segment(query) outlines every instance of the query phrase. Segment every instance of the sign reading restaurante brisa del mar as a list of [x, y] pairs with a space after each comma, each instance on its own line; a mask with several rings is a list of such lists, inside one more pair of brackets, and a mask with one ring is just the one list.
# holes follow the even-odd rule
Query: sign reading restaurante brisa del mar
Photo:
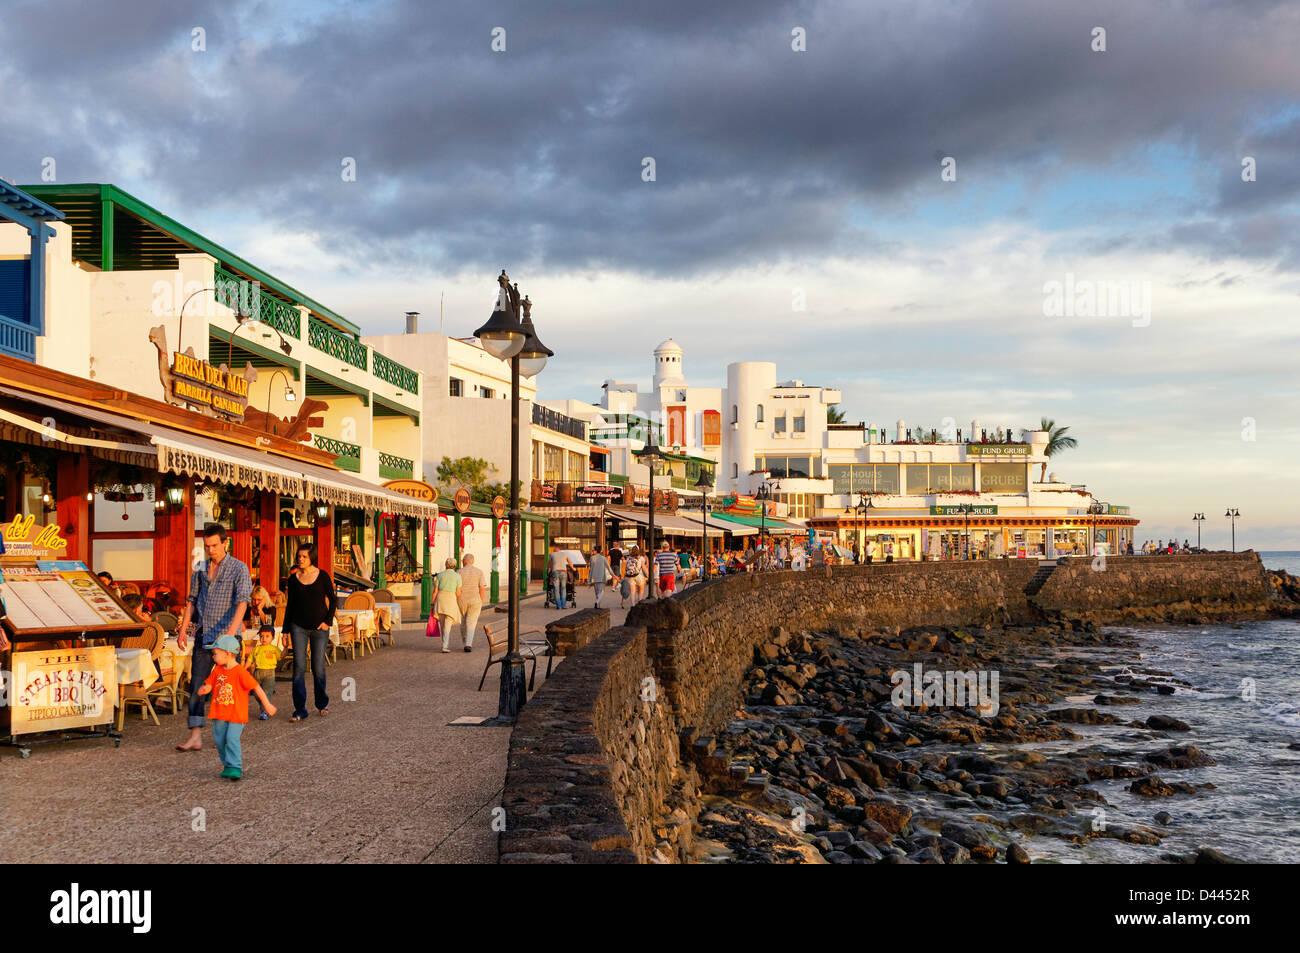
[[242, 419], [249, 400], [249, 380], [244, 376], [237, 375], [224, 366], [215, 367], [207, 362], [182, 352], [174, 352], [171, 371], [173, 395], [219, 414], [236, 419]]

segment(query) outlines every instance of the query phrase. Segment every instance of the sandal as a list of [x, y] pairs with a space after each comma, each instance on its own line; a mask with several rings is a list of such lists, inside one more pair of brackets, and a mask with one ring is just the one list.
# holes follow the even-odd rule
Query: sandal
[[293, 722], [299, 722], [305, 719], [306, 716], [292, 715], [291, 720]]
[[328, 708], [318, 710], [319, 716], [323, 717], [328, 715]]

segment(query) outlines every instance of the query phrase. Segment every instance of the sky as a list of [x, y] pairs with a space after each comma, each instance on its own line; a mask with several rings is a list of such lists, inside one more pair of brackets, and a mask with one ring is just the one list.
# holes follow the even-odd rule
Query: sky
[[8, 0], [0, 61], [0, 175], [16, 182], [113, 182], [376, 334], [401, 331], [404, 311], [421, 311], [422, 329], [467, 336], [489, 317], [502, 267], [532, 299], [539, 336], [557, 353], [538, 381], [542, 398], [598, 400], [605, 378], [650, 382], [653, 347], [670, 336], [684, 348], [684, 373], [693, 386], [723, 386], [730, 361], [775, 360], [779, 378], [842, 389], [848, 420], [939, 428], [944, 417], [1021, 428], [1052, 418], [1080, 441], [1050, 469], [1142, 518], [1137, 538], [1196, 538], [1193, 512], [1205, 512], [1204, 543], [1228, 546], [1227, 507], [1238, 507], [1237, 548], [1300, 550], [1300, 504], [1293, 486], [1300, 459], [1300, 67], [1300, 5], [1263, 0], [1154, 2], [803, 2], [660, 0], [652, 3], [506, 2], [105, 2]]

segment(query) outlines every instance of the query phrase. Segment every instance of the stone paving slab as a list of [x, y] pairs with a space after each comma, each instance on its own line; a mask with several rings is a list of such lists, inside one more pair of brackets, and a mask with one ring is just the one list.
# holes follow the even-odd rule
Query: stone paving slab
[[[398, 644], [356, 660], [341, 659], [327, 669], [331, 714], [293, 724], [289, 682], [278, 682], [273, 701], [280, 710], [274, 720], [249, 722], [243, 736], [245, 779], [234, 783], [219, 777], [220, 765], [205, 729], [203, 751], [191, 753], [173, 751], [186, 734], [183, 716], [160, 714], [161, 728], [129, 714], [120, 749], [101, 739], [36, 747], [28, 760], [0, 747], [0, 862], [270, 863], [398, 862], [496, 862], [498, 833], [492, 830], [492, 808], [499, 805], [509, 739], [509, 728], [452, 727], [447, 723], [462, 715], [491, 717], [497, 709], [499, 666], [492, 667], [481, 692], [474, 691], [487, 658], [481, 625], [490, 620], [505, 618], [488, 608], [482, 616], [476, 645], [467, 655], [453, 634], [451, 654], [423, 636], [423, 623], [399, 629]], [[521, 607], [521, 625], [542, 625], [566, 614], [543, 606], [540, 595], [529, 596]], [[341, 696], [341, 679], [355, 678], [356, 701], [344, 702]], [[193, 831], [195, 809], [202, 808], [207, 830]], [[593, 600], [589, 589], [579, 594], [580, 608], [589, 608]], [[614, 598], [611, 625], [623, 620]], [[539, 664], [537, 687], [545, 678], [545, 659]]]

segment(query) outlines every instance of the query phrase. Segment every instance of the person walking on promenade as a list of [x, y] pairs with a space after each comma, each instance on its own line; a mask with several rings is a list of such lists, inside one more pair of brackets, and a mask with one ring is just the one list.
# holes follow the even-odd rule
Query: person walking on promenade
[[655, 568], [658, 578], [659, 594], [661, 598], [675, 591], [675, 580], [679, 565], [677, 554], [672, 551], [669, 541], [665, 540], [661, 545], [660, 551], [655, 557]]
[[619, 578], [613, 573], [609, 561], [602, 553], [601, 548], [598, 546], [593, 548], [591, 556], [588, 562], [589, 568], [589, 581], [594, 591], [594, 608], [601, 608], [601, 598], [607, 585], [613, 585]]
[[[464, 652], [471, 652], [477, 623], [483, 604], [487, 597], [487, 583], [483, 572], [474, 565], [475, 559], [474, 554], [467, 554], [462, 557], [462, 568], [460, 572], [462, 588], [458, 603], [461, 619], [460, 626]], [[447, 647], [447, 633], [443, 632], [443, 648]]]
[[611, 575], [615, 577], [622, 577], [623, 569], [624, 554], [619, 544], [616, 542], [609, 548], [608, 559]]
[[436, 595], [432, 612], [436, 615], [441, 636], [441, 652], [450, 653], [449, 640], [451, 627], [461, 620], [459, 604], [463, 587], [463, 580], [460, 574], [456, 571], [454, 558], [447, 558], [444, 571], [438, 574], [435, 581]]
[[284, 628], [289, 632], [293, 657], [292, 695], [294, 710], [291, 720], [297, 722], [307, 718], [305, 680], [309, 649], [313, 680], [314, 702], [321, 717], [328, 715], [328, 697], [326, 683], [326, 648], [337, 605], [337, 600], [332, 579], [317, 567], [318, 554], [316, 545], [305, 543], [298, 547], [296, 554], [296, 572], [290, 576], [286, 585], [286, 600]]
[[548, 560], [548, 566], [551, 576], [550, 580], [553, 594], [557, 609], [563, 610], [567, 608], [566, 595], [568, 583], [568, 571], [570, 564], [570, 559], [560, 548], [558, 544], [552, 544], [552, 550]]
[[214, 666], [196, 693], [200, 698], [212, 694], [211, 720], [214, 743], [223, 767], [220, 776], [236, 781], [242, 778], [242, 759], [241, 736], [248, 719], [248, 696], [250, 691], [256, 694], [264, 714], [274, 715], [276, 710], [256, 678], [238, 663], [241, 646], [240, 639], [231, 635], [224, 635], [212, 645]]
[[[201, 685], [211, 672], [214, 664], [212, 647], [220, 636], [231, 635], [239, 644], [244, 614], [251, 596], [252, 585], [247, 565], [226, 553], [227, 531], [220, 525], [208, 524], [203, 531], [203, 543], [206, 559], [192, 575], [186, 607], [177, 630], [178, 647], [184, 652], [191, 634], [188, 627], [194, 623], [190, 681], [193, 686]], [[187, 739], [175, 747], [179, 751], [201, 750], [207, 698], [196, 690], [190, 695], [187, 722], [190, 732]]]
[[623, 607], [622, 600], [630, 598], [634, 605], [641, 600], [642, 592], [646, 577], [646, 572], [639, 548], [634, 545], [624, 559], [623, 583], [620, 591], [621, 595], [621, 608]]

